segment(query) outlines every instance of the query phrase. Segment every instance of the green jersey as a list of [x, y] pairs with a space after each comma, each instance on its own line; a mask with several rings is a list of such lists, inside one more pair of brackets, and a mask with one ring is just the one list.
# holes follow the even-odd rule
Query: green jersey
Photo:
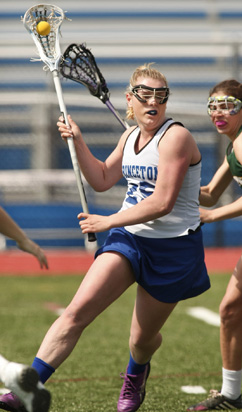
[[[227, 160], [230, 168], [231, 174], [232, 172], [233, 177], [240, 187], [242, 187], [242, 166], [240, 162], [237, 159], [234, 152], [232, 142], [230, 142], [227, 148], [226, 153]], [[240, 128], [240, 130], [238, 134], [240, 134], [241, 130]]]

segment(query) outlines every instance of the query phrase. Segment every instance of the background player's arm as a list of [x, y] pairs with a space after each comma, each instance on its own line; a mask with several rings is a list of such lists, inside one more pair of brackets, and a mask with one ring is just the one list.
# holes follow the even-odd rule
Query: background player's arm
[[242, 197], [240, 197], [240, 198], [233, 202], [227, 205], [222, 206], [214, 209], [206, 209], [200, 208], [200, 214], [201, 222], [206, 223], [210, 223], [233, 218], [238, 217], [242, 215]]
[[25, 233], [17, 224], [8, 214], [5, 210], [0, 207], [0, 231], [3, 235], [12, 239], [16, 241], [18, 248], [26, 252], [34, 255], [38, 260], [40, 264], [41, 268], [44, 267], [48, 268], [48, 262], [43, 250], [34, 242], [30, 239], [29, 239]]
[[222, 194], [226, 189], [231, 182], [233, 177], [230, 171], [228, 163], [225, 157], [224, 161], [213, 177], [209, 184], [201, 187], [199, 199], [201, 206], [209, 207], [213, 206], [217, 203], [219, 199]]
[[[202, 206], [209, 207], [215, 206], [220, 197], [230, 183], [233, 177], [232, 177], [226, 157], [225, 157], [224, 161], [210, 182], [207, 186], [202, 186], [199, 199]], [[242, 197], [229, 204], [219, 207], [212, 209], [206, 209], [200, 208], [200, 214], [201, 222], [206, 223], [210, 223], [240, 216], [242, 215]]]

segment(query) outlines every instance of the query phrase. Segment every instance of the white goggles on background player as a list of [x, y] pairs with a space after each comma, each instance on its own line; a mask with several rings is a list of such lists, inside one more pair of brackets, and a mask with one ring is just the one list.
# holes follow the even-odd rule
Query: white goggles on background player
[[242, 102], [238, 99], [232, 96], [219, 96], [215, 97], [209, 97], [207, 105], [207, 109], [208, 113], [210, 116], [216, 111], [222, 112], [224, 114], [234, 115], [238, 113], [240, 110], [242, 106]]
[[159, 104], [163, 104], [168, 100], [169, 94], [169, 88], [165, 86], [164, 87], [156, 88], [149, 87], [145, 85], [139, 84], [141, 85], [133, 86], [135, 87], [130, 86], [132, 92], [137, 99], [141, 102], [145, 103], [152, 98], [157, 99]]

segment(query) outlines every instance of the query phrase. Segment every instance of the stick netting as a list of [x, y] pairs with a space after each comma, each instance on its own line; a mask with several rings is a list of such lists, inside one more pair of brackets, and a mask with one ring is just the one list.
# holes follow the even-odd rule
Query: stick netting
[[81, 45], [71, 44], [64, 53], [63, 58], [60, 65], [60, 71], [63, 77], [70, 79], [83, 84], [88, 88], [91, 94], [99, 98], [104, 103], [108, 100], [109, 96], [109, 90], [107, 86], [104, 78], [97, 65], [94, 57], [90, 50], [86, 48], [84, 44]]
[[[61, 53], [59, 43], [59, 30], [65, 15], [62, 9], [54, 5], [48, 4], [40, 4], [30, 8], [25, 14], [23, 21], [26, 28], [31, 34], [37, 47], [40, 57], [46, 64], [50, 70], [57, 69], [59, 62], [61, 58]], [[45, 21], [49, 23], [50, 27], [50, 31], [48, 35], [40, 35], [37, 30], [37, 26], [40, 21]]]

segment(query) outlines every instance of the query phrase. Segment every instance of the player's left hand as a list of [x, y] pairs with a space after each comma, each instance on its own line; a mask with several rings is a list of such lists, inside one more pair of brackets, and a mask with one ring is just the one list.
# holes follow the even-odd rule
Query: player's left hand
[[48, 262], [44, 252], [37, 244], [27, 237], [22, 240], [18, 242], [17, 241], [18, 248], [22, 250], [35, 256], [38, 260], [41, 268], [45, 268], [48, 269]]
[[106, 231], [110, 229], [110, 227], [111, 229], [109, 216], [95, 215], [93, 214], [81, 213], [77, 216], [80, 221], [79, 224], [83, 234], [88, 233], [93, 233]]

